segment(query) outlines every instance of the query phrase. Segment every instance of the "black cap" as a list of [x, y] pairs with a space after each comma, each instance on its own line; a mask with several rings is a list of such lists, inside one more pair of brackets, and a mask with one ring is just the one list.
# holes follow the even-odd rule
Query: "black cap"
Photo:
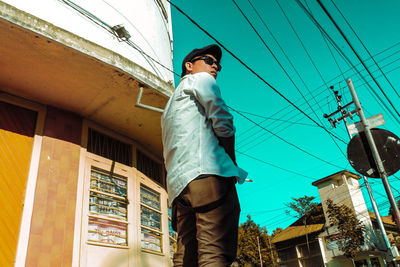
[[188, 62], [189, 62], [194, 58], [198, 56], [209, 54], [214, 56], [219, 64], [220, 61], [222, 56], [222, 52], [220, 47], [218, 45], [214, 44], [206, 46], [205, 47], [192, 50], [184, 59], [182, 63], [182, 72], [181, 76], [183, 77], [185, 75], [186, 71], [185, 63]]

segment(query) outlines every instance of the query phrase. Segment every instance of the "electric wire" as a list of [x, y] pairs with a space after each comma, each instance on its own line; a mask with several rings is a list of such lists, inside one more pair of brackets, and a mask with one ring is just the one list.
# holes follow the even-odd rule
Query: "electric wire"
[[247, 157], [265, 164], [273, 167], [290, 173], [310, 179], [314, 181], [314, 178], [294, 171], [292, 171], [286, 168], [284, 168], [266, 161], [259, 159], [255, 157], [241, 152], [236, 150], [236, 153]]
[[[77, 11], [84, 16], [107, 31], [114, 36], [116, 35], [114, 31], [112, 30], [112, 26], [108, 24], [96, 16], [81, 7], [77, 5], [71, 1], [67, 0], [59, 0], [72, 8]], [[152, 63], [153, 62], [150, 62], [148, 58], [144, 57], [151, 67], [155, 72], [156, 73], [161, 76], [158, 71]], [[144, 52], [136, 47], [137, 46], [132, 47], [141, 53], [142, 53], [142, 57]]]
[[[326, 82], [318, 68], [315, 63], [307, 49], [300, 37], [286, 13], [280, 4], [278, 0], [275, 0], [276, 3], [280, 9], [285, 18], [296, 37], [297, 39], [300, 43], [308, 58], [321, 79], [324, 85], [328, 88], [328, 86]], [[313, 96], [313, 95], [307, 86], [306, 87], [310, 95]], [[318, 106], [318, 101], [313, 100], [317, 103]]]
[[[282, 218], [278, 219], [279, 220], [275, 219], [279, 216], [279, 214], [271, 218], [271, 217], [261, 222], [260, 225], [262, 225], [266, 223], [270, 226], [275, 226], [294, 219], [286, 214], [287, 213], [281, 213]], [[385, 201], [378, 203], [377, 202], [378, 210], [382, 210], [385, 209], [390, 206], [390, 201], [386, 200]], [[343, 192], [339, 194], [335, 194], [335, 198], [339, 199], [346, 195], [347, 193], [348, 192]], [[243, 213], [247, 213], [253, 217], [258, 217], [262, 215], [253, 214], [249, 214], [252, 212], [247, 212], [243, 209]], [[376, 193], [380, 196], [375, 199], [387, 198], [386, 197], [386, 196], [378, 192]], [[356, 208], [367, 204], [366, 202], [362, 202], [354, 206]], [[365, 218], [367, 218], [367, 216], [360, 213], [356, 212], [356, 215], [361, 216]], [[348, 198], [351, 198], [357, 192], [352, 192], [352, 195], [348, 196]], [[365, 187], [364, 183], [359, 185], [360, 190], [361, 188]], [[398, 199], [400, 196], [399, 194], [396, 198]], [[314, 196], [316, 199], [318, 198]], [[280, 209], [283, 210], [283, 208]], [[380, 214], [382, 214], [381, 211]]]
[[[95, 19], [99, 19], [96, 17], [90, 17], [92, 21], [101, 26], [102, 26], [102, 25], [96, 22]], [[114, 33], [112, 32], [105, 27], [102, 28], [104, 28], [110, 32], [110, 33]], [[158, 63], [157, 61], [151, 58], [154, 62]], [[300, 174], [290, 171], [291, 172], [296, 174], [298, 175]], [[163, 66], [166, 68], [168, 67]], [[244, 155], [246, 154], [241, 153]], [[255, 158], [253, 157], [252, 157], [253, 159]]]
[[[323, 38], [324, 42], [330, 53], [335, 63], [338, 68], [339, 72], [341, 73], [342, 77], [343, 80], [347, 80], [346, 79], [344, 75], [343, 71], [335, 56], [334, 55], [332, 50], [326, 38], [322, 32], [320, 28], [318, 28], [318, 29], [320, 33]], [[307, 0], [305, 0], [305, 4], [306, 4], [309, 11], [312, 15], [312, 12], [307, 2]]]
[[[322, 126], [323, 123], [318, 115], [311, 105], [307, 100], [299, 88], [290, 76], [289, 74], [280, 62], [261, 36], [245, 14], [236, 2], [235, 0], [232, 0], [235, 5], [256, 34], [264, 45], [268, 50], [275, 60], [279, 65], [291, 82], [305, 101]], [[281, 46], [260, 15], [257, 10], [253, 5], [250, 0], [248, 0], [249, 3], [258, 16], [262, 23], [268, 31], [273, 38], [284, 55], [300, 79], [310, 95], [311, 95], [318, 107], [322, 110], [319, 104], [315, 99], [313, 95], [299, 73], [298, 72], [284, 50]], [[291, 26], [302, 46], [309, 58], [315, 68], [319, 74], [323, 82], [326, 84], [324, 79], [315, 64], [304, 45], [289, 21], [289, 23]], [[327, 132], [330, 137], [343, 156], [346, 157], [343, 151], [332, 136], [331, 132]], [[276, 3], [280, 6], [278, 2]], [[284, 12], [285, 16], [286, 18], [286, 14]]]
[[[115, 36], [117, 34], [112, 30], [112, 26], [108, 24], [96, 16], [81, 7], [77, 5], [71, 1], [67, 0], [59, 0], [77, 11], [89, 19], [93, 22], [109, 32], [111, 34]], [[147, 60], [150, 60], [179, 77], [181, 77], [180, 75], [146, 53], [140, 48], [131, 41], [129, 40], [121, 40], [126, 43], [131, 47], [138, 51], [145, 59], [157, 74], [162, 77], [161, 73], [157, 70], [152, 63]]]
[[[310, 95], [314, 98], [304, 80], [299, 73], [297, 69], [294, 65], [285, 51], [280, 44], [275, 36], [269, 28], [264, 20], [257, 10], [251, 2], [250, 0], [247, 0], [250, 5], [254, 11], [257, 15], [259, 19], [267, 30], [278, 46], [280, 50], [283, 54], [295, 72], [297, 76], [301, 81], [304, 86], [308, 91]], [[294, 83], [294, 82], [287, 73], [288, 72], [285, 72], [291, 81], [299, 92], [301, 96], [305, 99], [304, 95], [302, 94], [298, 88]], [[262, 41], [266, 47], [267, 47], [271, 54], [273, 54], [271, 50], [266, 44], [261, 36], [255, 31]], [[251, 26], [251, 24], [244, 14], [240, 9], [236, 3], [235, 3], [237, 7], [238, 7], [242, 14], [250, 24]], [[284, 69], [275, 56], [273, 55], [276, 60], [280, 65], [282, 69]], [[314, 99], [314, 101], [319, 107], [319, 102]], [[314, 111], [313, 111], [317, 118], [319, 118], [320, 117], [316, 115]], [[252, 26], [254, 31], [256, 29]], [[306, 102], [308, 102], [307, 99]]]
[[382, 74], [393, 90], [398, 97], [400, 97], [400, 96], [396, 90], [393, 85], [382, 70], [379, 65], [369, 51], [354, 29], [346, 18], [335, 3], [331, 0], [331, 2], [335, 7], [346, 23], [352, 31], [364, 48], [368, 54], [370, 58], [374, 61], [375, 65], [376, 65]]
[[[171, 71], [170, 69], [162, 65], [158, 62], [152, 58], [150, 56], [146, 55], [148, 57], [153, 61], [156, 63], [157, 63], [167, 69]], [[102, 25], [98, 23], [94, 20], [91, 19], [92, 21], [100, 26], [102, 26]], [[174, 74], [180, 77], [180, 75], [174, 72]], [[300, 175], [297, 173], [293, 172], [289, 170], [289, 172], [296, 173], [294, 174]], [[108, 31], [113, 34], [115, 33], [108, 30]], [[104, 26], [103, 28], [107, 30], [106, 26], [105, 28]], [[95, 18], [97, 18], [96, 16]], [[245, 155], [244, 153], [243, 155]]]
[[[160, 59], [157, 54], [155, 50], [154, 50], [152, 46], [145, 37], [139, 30], [135, 25], [135, 24], [131, 22], [131, 20], [127, 17], [119, 10], [112, 5], [106, 1], [104, 0], [100, 0], [107, 5], [116, 12], [128, 22], [131, 27], [135, 29], [137, 33], [141, 36], [143, 40], [148, 46], [152, 51], [155, 56], [156, 56], [158, 61], [160, 61]], [[169, 68], [168, 70], [172, 72]]]
[[[352, 67], [363, 80], [366, 81], [365, 78], [355, 66], [344, 53], [340, 48], [333, 40], [329, 35], [316, 20], [313, 16], [304, 6], [300, 1], [301, 0], [296, 0], [296, 1], [306, 14], [317, 27], [320, 28], [323, 33], [328, 39], [329, 41], [338, 52], [345, 60], [349, 65], [350, 63]], [[394, 115], [392, 111], [374, 90], [370, 84], [367, 84], [369, 89], [369, 92], [374, 94], [376, 98], [378, 98], [380, 102], [384, 105], [387, 112], [395, 119], [398, 124], [400, 124], [400, 120], [399, 120], [398, 116]]]
[[321, 7], [342, 36], [353, 52], [366, 70], [373, 80], [378, 87], [382, 94], [383, 94], [398, 116], [400, 117], [400, 114], [395, 107], [392, 102], [383, 90], [379, 83], [375, 78], [360, 56], [354, 48], [344, 33], [335, 21], [329, 12], [320, 0], [316, 0]]
[[[341, 55], [344, 60], [350, 67], [350, 69], [354, 71], [365, 81], [366, 81], [364, 77], [360, 72], [357, 67], [360, 63], [358, 65], [354, 65], [346, 55], [326, 32], [322, 27], [316, 20], [309, 10], [306, 9], [299, 0], [296, 0], [298, 4], [310, 19], [316, 26], [319, 30], [321, 34], [326, 38], [324, 39], [328, 39], [332, 46], [335, 48], [339, 55]], [[381, 103], [386, 107], [386, 109], [392, 116], [396, 121], [397, 118], [386, 105], [380, 97], [376, 93], [370, 85], [368, 89], [371, 94], [374, 93], [375, 97], [379, 99], [380, 103], [377, 101], [378, 104], [381, 105]]]
[[[301, 113], [316, 124], [319, 127], [328, 132], [334, 136], [336, 136], [328, 131], [328, 130], [317, 122], [302, 110], [295, 104], [285, 96], [278, 90], [263, 78], [255, 71], [244, 62], [213, 36], [196, 22], [188, 15], [182, 10], [174, 4], [169, 0], [165, 0], [169, 3], [183, 15], [187, 18], [197, 27], [213, 40], [221, 47], [226, 51], [241, 64], [259, 79], [269, 87], [276, 93], [292, 106]], [[341, 141], [344, 142], [341, 138], [337, 137], [336, 138]]]
[[[68, 1], [64, 0], [63, 2], [69, 5], [76, 10], [82, 14], [83, 14], [94, 22], [102, 27], [108, 31], [112, 34], [115, 34], [112, 30], [110, 25], [109, 25], [97, 17], [83, 9], [76, 5], [70, 1]], [[135, 49], [144, 54], [148, 57], [154, 62], [158, 63], [159, 64], [163, 67], [174, 73], [176, 75], [180, 77], [179, 75], [171, 70], [167, 67], [163, 65], [153, 58], [146, 54], [141, 50], [134, 44], [129, 40], [126, 42]], [[151, 65], [150, 62], [149, 62], [150, 66]]]
[[[251, 127], [243, 130], [244, 134], [241, 136], [244, 140], [237, 143], [239, 145], [244, 141], [248, 141], [248, 138], [244, 139], [246, 135], [250, 135], [251, 133], [254, 137], [252, 130], [257, 126], [253, 126]], [[313, 91], [320, 92], [316, 94], [317, 97], [322, 95], [320, 94], [324, 93], [328, 92], [324, 89], [321, 90], [323, 91], [319, 91], [319, 88], [324, 88], [324, 85], [322, 85], [313, 90]], [[400, 50], [397, 50], [397, 51], [388, 56], [387, 56], [383, 58], [378, 62], [381, 62], [387, 59], [400, 52]], [[293, 115], [293, 113], [289, 110], [283, 115], [279, 118], [284, 118], [287, 114], [292, 114], [292, 117], [290, 119], [297, 117], [297, 113]], [[395, 46], [399, 45], [400, 43], [398, 43], [374, 55], [376, 56], [383, 53], [387, 51]], [[281, 109], [270, 116], [274, 116], [277, 114], [281, 113], [289, 107], [287, 106], [286, 106]], [[334, 83], [334, 80], [340, 78], [340, 74], [329, 81], [329, 83]], [[383, 66], [382, 67], [384, 68], [389, 65], [400, 59], [400, 58], [399, 58], [387, 64]], [[355, 84], [357, 82], [362, 79], [361, 78], [353, 80]], [[345, 73], [351, 70], [352, 69], [349, 69], [345, 71]], [[267, 120], [265, 120], [261, 122], [261, 124], [265, 122]], [[346, 94], [341, 94], [345, 97], [346, 97]], [[304, 102], [303, 104], [300, 104], [300, 106], [304, 106]], [[379, 101], [378, 104], [380, 104]]]
[[237, 110], [237, 112], [238, 112], [250, 115], [261, 118], [268, 120], [279, 121], [283, 123], [286, 123], [300, 125], [312, 127], [317, 127], [316, 125], [312, 124], [304, 123], [293, 121], [285, 120], [277, 118], [269, 117], [264, 116], [250, 112], [248, 112], [241, 110]]
[[[281, 213], [282, 218], [278, 219], [279, 220], [275, 219], [279, 216], [279, 214], [269, 218], [261, 221], [260, 225], [266, 224], [266, 222], [269, 226], [273, 226], [278, 225], [291, 220], [295, 220], [293, 223], [296, 221], [295, 218], [291, 217], [292, 216], [287, 216], [286, 211], [285, 213]], [[388, 200], [376, 204], [378, 205], [378, 210], [386, 209], [390, 204]], [[345, 194], [346, 196], [347, 192], [343, 192], [339, 194], [335, 194], [335, 198], [342, 198]], [[250, 212], [246, 212], [246, 210], [243, 210], [242, 213], [246, 213], [252, 216], [253, 217], [258, 217], [262, 215], [258, 215]], [[360, 203], [354, 206], [356, 208], [365, 204], [366, 205], [367, 204], [365, 201], [364, 203]], [[380, 197], [376, 198], [378, 199], [383, 198], [387, 199], [384, 195], [379, 193]], [[368, 217], [365, 215], [363, 215], [357, 212], [356, 214], [359, 216]], [[362, 188], [366, 186], [360, 184], [359, 187]], [[352, 198], [351, 194], [348, 198]], [[354, 195], [357, 192], [353, 192]], [[279, 209], [283, 211], [283, 208]], [[270, 212], [275, 211], [274, 209]], [[317, 200], [318, 198], [314, 196]]]
[[[280, 140], [295, 148], [312, 157], [328, 164], [329, 165], [333, 166], [340, 169], [344, 169], [343, 168], [330, 162], [323, 159], [309, 152], [290, 142], [276, 134], [267, 129], [256, 122], [249, 118], [243, 114], [239, 113], [237, 113], [246, 119], [255, 124], [259, 127], [266, 131], [272, 135], [276, 137]], [[236, 110], [231, 107], [230, 107], [232, 110], [236, 112]]]

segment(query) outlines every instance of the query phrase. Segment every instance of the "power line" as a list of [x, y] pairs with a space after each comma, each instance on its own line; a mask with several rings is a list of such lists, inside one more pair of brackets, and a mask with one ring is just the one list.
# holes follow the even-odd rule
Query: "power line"
[[303, 174], [293, 171], [290, 170], [279, 166], [265, 161], [241, 152], [236, 150], [237, 153], [239, 154], [247, 157], [260, 162], [262, 163], [273, 167], [290, 173], [307, 178], [307, 179], [316, 180], [313, 177], [307, 176]]
[[[322, 27], [316, 20], [313, 16], [304, 6], [300, 1], [301, 0], [296, 0], [296, 1], [306, 14], [311, 20], [323, 33], [328, 39], [329, 41], [333, 46], [342, 56], [352, 67], [362, 79], [366, 82], [365, 77], [361, 75], [361, 74], [354, 65], [344, 53], [340, 48], [327, 33]], [[400, 124], [400, 121], [398, 117], [393, 114], [391, 110], [387, 107], [385, 103], [380, 97], [373, 89], [370, 84], [366, 83], [370, 89], [370, 93], [371, 91], [381, 102], [385, 107], [388, 113]]]
[[[272, 217], [274, 218], [269, 217], [268, 219], [264, 220], [259, 224], [261, 225], [266, 223], [269, 225], [276, 225], [281, 224], [288, 221], [293, 220], [293, 218], [289, 216], [284, 216], [280, 219], [276, 220], [277, 216]], [[385, 201], [378, 204], [378, 205], [380, 209], [388, 207], [389, 201]], [[339, 198], [344, 195], [348, 193], [346, 192], [342, 192], [339, 194], [335, 194], [335, 197]], [[366, 201], [353, 206], [357, 207], [361, 205], [367, 205]], [[245, 212], [245, 211], [242, 213], [246, 213], [252, 215], [255, 213], [259, 213], [263, 211], [257, 212]], [[361, 189], [362, 188], [366, 186], [362, 184], [361, 184], [359, 184], [359, 188]], [[272, 212], [276, 210], [274, 210], [268, 210], [265, 212]], [[385, 198], [385, 196], [384, 195], [379, 193], [379, 195]], [[353, 197], [351, 195], [347, 197], [349, 198]], [[282, 215], [286, 215], [288, 214], [283, 213]], [[359, 213], [357, 213], [357, 215], [362, 215]], [[254, 215], [256, 216], [261, 216], [259, 215]], [[313, 196], [316, 198], [318, 197]], [[282, 209], [283, 208], [279, 209], [282, 210]], [[353, 194], [355, 193], [354, 191]]]
[[285, 120], [277, 118], [263, 116], [258, 114], [253, 113], [244, 111], [242, 109], [241, 111], [237, 110], [236, 111], [238, 112], [250, 115], [261, 118], [268, 120], [279, 121], [283, 123], [295, 124], [300, 125], [313, 127], [317, 127], [316, 125], [305, 123], [289, 121], [290, 120]]
[[[232, 52], [228, 49], [220, 42], [207, 31], [196, 22], [188, 15], [178, 7], [169, 0], [165, 0], [169, 3], [183, 15], [187, 18], [196, 26], [208, 36], [212, 39], [221, 47], [226, 51], [234, 58], [253, 74], [268, 86], [276, 93], [291, 105], [305, 116], [312, 121], [319, 127], [331, 134], [327, 129], [322, 126], [317, 122], [313, 119], [296, 105], [273, 86], [269, 83], [256, 72], [245, 63]], [[337, 138], [343, 142], [345, 142], [343, 140], [337, 137]]]
[[[111, 34], [115, 36], [116, 36], [116, 34], [112, 28], [112, 26], [108, 24], [99, 18], [83, 8], [68, 0], [58, 0], [69, 6], [83, 15], [87, 18], [107, 31]], [[145, 59], [157, 74], [157, 75], [162, 76], [150, 61], [147, 60], [149, 59], [160, 66], [174, 74], [179, 77], [181, 77], [180, 75], [169, 68], [143, 51], [143, 50], [131, 41], [128, 39], [123, 39], [122, 41], [129, 45], [131, 47], [138, 51]]]
[[331, 0], [332, 3], [338, 11], [346, 23], [350, 28], [359, 41], [362, 45], [368, 54], [380, 71], [395, 93], [399, 98], [400, 96], [390, 81], [382, 70], [379, 65], [369, 51], [358, 35], [353, 28], [349, 22], [342, 13], [335, 3]]
[[[288, 73], [272, 51], [258, 32], [239, 6], [238, 5], [235, 0], [232, 0], [242, 15], [246, 20], [260, 39], [264, 45], [268, 50], [275, 60], [279, 65], [291, 82], [308, 105], [313, 112], [316, 117], [319, 118], [319, 117], [315, 112], [298, 87]], [[247, 0], [257, 15], [264, 26], [268, 31], [288, 61], [297, 75], [301, 80], [304, 86], [309, 90], [303, 79], [301, 77], [294, 65], [289, 58], [286, 53], [277, 40], [274, 35], [270, 30], [261, 16], [257, 10], [250, 1], [251, 0]], [[312, 96], [310, 92], [309, 92], [311, 96]]]
[[[323, 124], [320, 118], [312, 107], [296, 84], [293, 80], [280, 62], [261, 36], [245, 14], [236, 2], [235, 0], [232, 0], [235, 5], [257, 35], [279, 65], [294, 86], [302, 97], [306, 102], [309, 107], [321, 124]], [[275, 37], [269, 29], [264, 21], [258, 12], [249, 0], [248, 1], [258, 16], [277, 44], [296, 73], [298, 75], [311, 96], [314, 98], [308, 87], [303, 80], [287, 55]], [[311, 57], [298, 36], [296, 32], [295, 33], [314, 66], [320, 75], [324, 83], [325, 81], [321, 74], [315, 65]], [[336, 146], [345, 158], [345, 154], [333, 138], [332, 132], [328, 131], [327, 132]], [[318, 102], [316, 102], [320, 109], [321, 109]]]
[[[324, 42], [328, 49], [335, 63], [338, 68], [340, 73], [341, 73], [343, 80], [346, 80], [346, 77], [345, 79], [344, 74], [341, 67], [340, 66], [333, 53], [331, 47], [330, 47], [328, 42], [326, 38], [322, 32], [321, 29], [318, 28], [319, 32], [320, 32], [322, 37], [323, 37]], [[305, 4], [306, 4], [311, 14], [312, 14], [311, 10], [307, 2], [307, 0], [305, 0]]]
[[[273, 135], [282, 141], [310, 156], [315, 158], [330, 165], [340, 169], [344, 169], [343, 168], [330, 162], [323, 159], [317, 156], [316, 156], [309, 152], [292, 143], [288, 141], [276, 134], [267, 129], [256, 122], [252, 120], [243, 114], [239, 113], [237, 113], [243, 117], [256, 125], [266, 131], [272, 135]], [[232, 110], [236, 112], [236, 110], [231, 107], [230, 107]]]
[[[399, 42], [375, 54], [374, 56], [377, 56], [400, 44], [400, 42]], [[400, 52], [400, 50], [397, 50], [397, 51], [381, 59], [379, 62], [381, 62], [391, 57]], [[245, 134], [251, 134], [251, 130], [257, 126], [253, 126], [249, 128], [244, 130]], [[273, 114], [271, 115], [273, 116], [287, 109], [288, 106], [286, 106], [281, 109]], [[283, 118], [287, 116], [285, 115], [291, 114], [293, 113], [289, 110], [283, 115], [278, 118]], [[385, 68], [396, 61], [400, 59], [400, 58], [397, 59], [381, 67]], [[329, 83], [334, 83], [334, 80], [339, 78], [341, 76], [339, 75], [330, 80]], [[317, 97], [321, 95], [323, 93], [328, 92], [325, 90], [323, 90], [316, 94]], [[317, 92], [319, 88], [325, 87], [322, 85], [313, 90], [313, 91]], [[295, 114], [288, 119], [291, 119], [296, 118], [298, 114]], [[359, 78], [354, 80], [355, 83], [363, 78]], [[241, 141], [239, 141], [238, 144], [242, 144], [245, 140]], [[277, 127], [281, 125], [280, 124], [271, 129], [272, 130], [273, 130]], [[267, 120], [263, 120], [260, 124], [264, 123]], [[351, 70], [352, 69], [349, 69], [344, 72], [345, 73]], [[303, 106], [305, 103], [301, 104], [299, 106]], [[329, 94], [329, 97], [331, 97], [331, 94]], [[389, 72], [393, 71], [392, 69], [391, 71], [387, 71]], [[350, 77], [352, 77], [351, 74]], [[380, 104], [379, 101], [378, 104]]]
[[[278, 5], [286, 20], [290, 26], [296, 37], [300, 43], [307, 56], [315, 69], [319, 75], [319, 76], [327, 89], [328, 87], [328, 86], [326, 82], [311, 56], [300, 37], [294, 27], [292, 23], [288, 17], [286, 13], [280, 4], [278, 0], [275, 0], [276, 4]], [[313, 96], [308, 87], [306, 87], [310, 95]], [[318, 105], [318, 102], [314, 100], [315, 101]]]
[[325, 7], [320, 0], [317, 0], [317, 1], [321, 7], [335, 26], [344, 39], [356, 56], [373, 80], [380, 90], [399, 117], [400, 117], [400, 115], [396, 108], [394, 106], [392, 102], [388, 97], [378, 82], [372, 74], [369, 69], [359, 55], [338, 25], [333, 18], [329, 12]]

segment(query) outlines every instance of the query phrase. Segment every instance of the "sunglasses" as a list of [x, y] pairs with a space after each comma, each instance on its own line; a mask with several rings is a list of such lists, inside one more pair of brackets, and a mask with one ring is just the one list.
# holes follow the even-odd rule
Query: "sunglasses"
[[212, 58], [208, 56], [200, 56], [202, 57], [195, 58], [191, 60], [192, 63], [198, 60], [204, 60], [205, 63], [212, 66], [214, 64], [216, 64], [218, 73], [220, 70], [221, 72], [222, 67], [217, 61]]

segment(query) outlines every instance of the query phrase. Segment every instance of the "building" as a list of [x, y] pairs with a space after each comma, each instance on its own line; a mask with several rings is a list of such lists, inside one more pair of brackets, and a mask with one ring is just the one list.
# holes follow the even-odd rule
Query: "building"
[[[172, 32], [170, 6], [165, 0], [122, 0], [118, 1], [48, 0], [37, 1], [21, 0], [3, 0], [0, 4], [0, 202], [4, 209], [0, 216], [0, 266], [170, 266], [175, 236], [170, 231], [161, 142], [160, 113], [154, 110], [163, 108], [173, 90], [172, 55]], [[145, 110], [146, 105], [154, 108]]]
[[[337, 242], [340, 237], [336, 228], [330, 224], [328, 219], [326, 202], [329, 198], [336, 204], [343, 204], [352, 209], [365, 227], [365, 244], [361, 251], [354, 260], [355, 266], [385, 266], [386, 262], [391, 259], [386, 250], [381, 236], [376, 223], [376, 218], [374, 213], [368, 211], [358, 181], [361, 177], [349, 171], [341, 171], [311, 183], [318, 188], [319, 193], [322, 205], [323, 217], [323, 221], [314, 222], [306, 226], [300, 225], [296, 222], [276, 235], [272, 240], [278, 253], [280, 266], [299, 266], [303, 267], [312, 266], [320, 266], [339, 267], [354, 266], [351, 260], [347, 259], [339, 249]], [[391, 224], [391, 230], [395, 232], [394, 223], [388, 224], [388, 220], [384, 228], [388, 230]], [[306, 239], [308, 237], [310, 250], [308, 249]]]

